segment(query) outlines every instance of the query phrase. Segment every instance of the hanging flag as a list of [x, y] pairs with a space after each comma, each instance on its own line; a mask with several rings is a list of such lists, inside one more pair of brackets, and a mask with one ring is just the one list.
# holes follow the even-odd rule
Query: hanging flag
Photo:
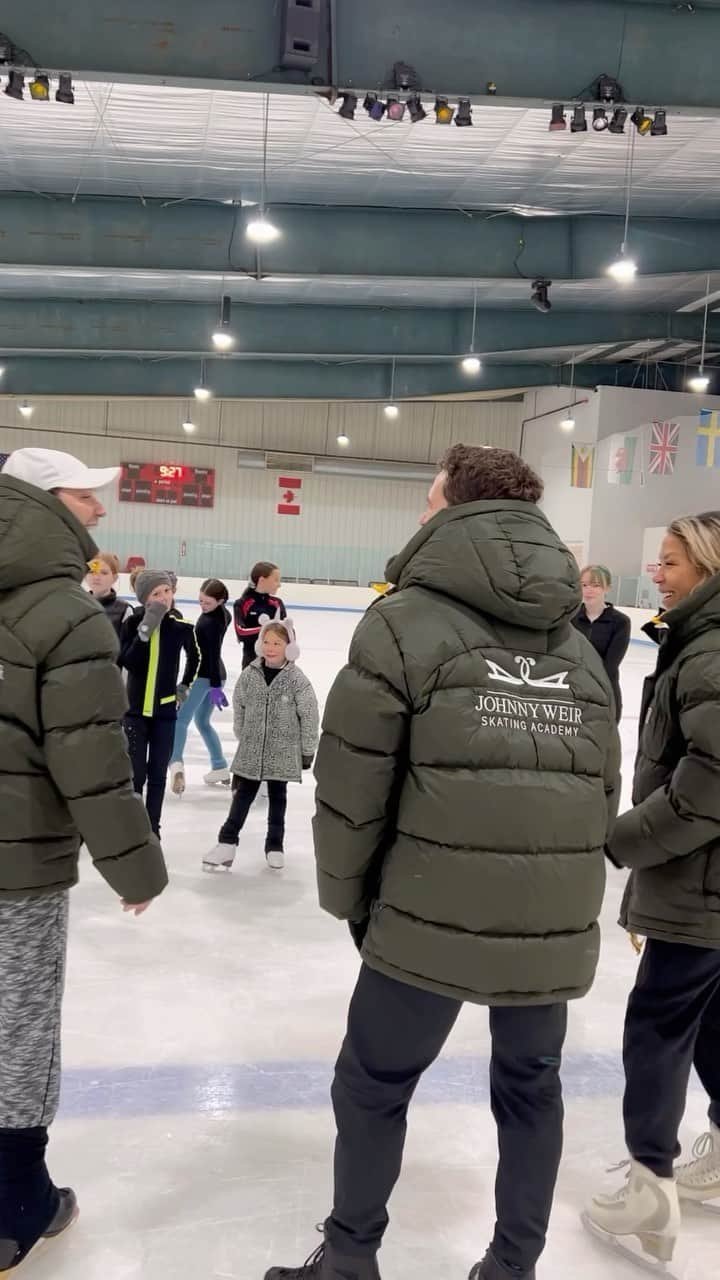
[[702, 409], [699, 414], [699, 423], [696, 438], [696, 465], [707, 468], [720, 468], [720, 448], [718, 444], [720, 440], [720, 426], [718, 422], [718, 412]]
[[671, 422], [662, 422], [654, 421], [651, 429], [649, 475], [670, 475], [674, 474], [674, 467], [679, 444], [679, 424]]
[[610, 438], [610, 455], [608, 477], [609, 483], [628, 485], [632, 484], [637, 442], [636, 436], [627, 436], [617, 435]]
[[300, 490], [302, 486], [302, 479], [298, 477], [278, 476], [278, 483], [280, 490], [280, 496], [277, 506], [277, 514], [299, 516], [301, 512]]
[[573, 444], [571, 448], [571, 487], [588, 489], [592, 487], [594, 463], [594, 446]]

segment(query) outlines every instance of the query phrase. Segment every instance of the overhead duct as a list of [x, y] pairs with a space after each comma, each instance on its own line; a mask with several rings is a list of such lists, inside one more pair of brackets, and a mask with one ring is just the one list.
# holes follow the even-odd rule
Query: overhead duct
[[437, 467], [388, 462], [378, 462], [329, 458], [314, 458], [312, 470], [314, 474], [346, 476], [356, 478], [368, 478], [422, 482], [432, 482], [437, 473]]

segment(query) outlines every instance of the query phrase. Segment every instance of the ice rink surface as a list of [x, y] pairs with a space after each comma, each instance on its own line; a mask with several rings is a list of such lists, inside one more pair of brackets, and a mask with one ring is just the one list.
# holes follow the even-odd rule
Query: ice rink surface
[[[30, 1280], [259, 1280], [270, 1263], [300, 1264], [320, 1241], [315, 1229], [330, 1205], [333, 1126], [327, 1092], [359, 961], [346, 929], [317, 907], [310, 827], [314, 791], [309, 783], [289, 787], [286, 870], [269, 872], [263, 859], [264, 803], [255, 804], [232, 874], [203, 875], [200, 855], [213, 845], [229, 804], [228, 790], [203, 786], [207, 763], [198, 733], [191, 728], [186, 757], [188, 788], [183, 799], [167, 796], [162, 837], [172, 879], [169, 889], [141, 919], [127, 917], [86, 858], [72, 900], [70, 957], [65, 1010], [63, 1103], [51, 1136], [50, 1167], [56, 1181], [76, 1187], [82, 1214], [72, 1232], [29, 1260], [21, 1273]], [[390, 1206], [391, 1224], [380, 1259], [384, 1280], [463, 1280], [492, 1234], [496, 1139], [487, 1099], [487, 1011], [467, 1005], [439, 1063], [423, 1082], [412, 1110], [403, 1176]], [[614, 1258], [586, 1236], [577, 1217], [585, 1199], [604, 1180], [606, 1168], [623, 1158], [620, 1047], [624, 1005], [637, 962], [628, 939], [615, 924], [624, 875], [611, 872], [603, 916], [604, 944], [598, 981], [589, 999], [573, 1003], [565, 1055], [566, 1145], [546, 1253], [537, 1280], [624, 1280], [640, 1274], [630, 1262]], [[299, 610], [295, 615], [303, 667], [322, 700], [344, 659], [357, 614]], [[720, 1278], [720, 1219], [688, 1209], [674, 1270], [684, 1280]], [[654, 662], [654, 649], [633, 644], [622, 672], [626, 711], [623, 727], [626, 793], [633, 759], [641, 681]], [[685, 1151], [707, 1126], [704, 1097], [694, 1081], [682, 1133]], [[240, 651], [230, 632], [225, 647], [230, 691], [240, 667]], [[234, 749], [230, 711], [214, 718], [231, 758]], [[605, 1181], [617, 1187], [622, 1173]]]

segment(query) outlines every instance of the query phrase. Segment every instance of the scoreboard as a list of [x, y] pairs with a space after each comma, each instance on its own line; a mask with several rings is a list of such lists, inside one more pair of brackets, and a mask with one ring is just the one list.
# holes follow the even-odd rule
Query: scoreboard
[[152, 463], [126, 462], [121, 464], [121, 472], [119, 482], [119, 501], [188, 507], [212, 508], [214, 504], [215, 469], [170, 463]]

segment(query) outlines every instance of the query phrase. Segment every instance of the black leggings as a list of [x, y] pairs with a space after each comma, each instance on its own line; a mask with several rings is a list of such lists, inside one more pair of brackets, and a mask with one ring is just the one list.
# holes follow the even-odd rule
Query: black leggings
[[145, 804], [153, 831], [159, 836], [161, 815], [166, 784], [167, 772], [173, 748], [176, 724], [176, 717], [160, 718], [126, 715], [124, 725], [133, 772], [133, 783], [136, 793], [142, 795], [146, 786]]
[[[227, 819], [220, 831], [218, 839], [219, 843], [237, 846], [240, 832], [244, 825], [250, 809], [260, 789], [261, 781], [248, 779], [235, 774], [233, 781], [233, 797], [231, 809]], [[287, 801], [287, 783], [282, 781], [268, 781], [268, 823], [265, 852], [278, 851], [283, 850]]]

